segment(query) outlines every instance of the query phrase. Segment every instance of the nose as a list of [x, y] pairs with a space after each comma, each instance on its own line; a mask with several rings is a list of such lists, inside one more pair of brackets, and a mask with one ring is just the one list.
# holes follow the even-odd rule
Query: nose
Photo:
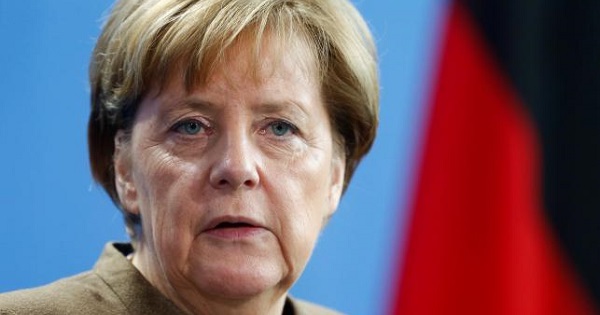
[[250, 139], [241, 135], [233, 135], [223, 139], [216, 149], [214, 148], [216, 152], [215, 161], [211, 169], [209, 177], [210, 184], [217, 189], [228, 189], [237, 190], [243, 188], [251, 189], [259, 185], [259, 176], [256, 153], [253, 147]]

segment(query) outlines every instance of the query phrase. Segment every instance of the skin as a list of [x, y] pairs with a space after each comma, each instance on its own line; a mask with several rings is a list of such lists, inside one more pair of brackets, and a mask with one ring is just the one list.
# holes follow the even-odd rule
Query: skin
[[320, 232], [337, 207], [342, 191], [344, 172], [344, 160], [335, 142], [316, 75], [315, 59], [302, 40], [284, 49], [273, 46], [266, 37], [257, 64], [247, 62], [253, 59], [253, 46], [242, 40], [229, 49], [225, 62], [210, 75], [207, 83], [187, 92], [179, 76], [174, 76], [162, 90], [154, 89], [142, 99], [129, 140], [119, 133], [115, 139], [115, 168], [117, 189], [125, 210], [142, 216], [142, 235], [136, 246], [133, 263], [150, 282], [177, 305], [191, 314], [281, 314], [287, 292], [300, 275], [312, 252]]

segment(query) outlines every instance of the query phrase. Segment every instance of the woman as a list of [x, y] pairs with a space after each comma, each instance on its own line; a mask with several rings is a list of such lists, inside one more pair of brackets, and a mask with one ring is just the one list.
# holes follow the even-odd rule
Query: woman
[[121, 0], [115, 4], [96, 46], [90, 66], [92, 112], [89, 121], [89, 149], [93, 175], [123, 212], [132, 244], [109, 244], [92, 271], [39, 288], [0, 295], [0, 311], [11, 313], [52, 314], [333, 314], [330, 310], [289, 297], [288, 291], [303, 271], [321, 231], [333, 213], [360, 159], [367, 153], [374, 139], [378, 112], [378, 85], [374, 46], [369, 32], [358, 12], [345, 0]]

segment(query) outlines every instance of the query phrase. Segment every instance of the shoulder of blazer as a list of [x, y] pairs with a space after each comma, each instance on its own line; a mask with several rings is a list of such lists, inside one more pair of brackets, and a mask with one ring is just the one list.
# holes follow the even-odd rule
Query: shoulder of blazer
[[35, 288], [21, 290], [0, 294], [0, 315], [15, 314], [29, 314], [33, 315], [42, 314], [46, 315], [75, 313], [80, 314], [126, 314], [126, 309], [119, 299], [101, 279], [92, 272], [86, 272], [75, 276], [59, 280], [47, 285]]

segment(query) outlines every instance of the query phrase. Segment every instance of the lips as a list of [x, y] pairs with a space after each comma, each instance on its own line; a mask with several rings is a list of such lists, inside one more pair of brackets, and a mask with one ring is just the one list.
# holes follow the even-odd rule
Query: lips
[[248, 217], [234, 216], [219, 216], [209, 221], [204, 230], [204, 231], [215, 229], [233, 228], [252, 227], [264, 227], [254, 219]]
[[264, 226], [251, 218], [223, 216], [214, 219], [210, 221], [203, 233], [223, 239], [228, 239], [235, 240], [252, 237], [266, 231]]

